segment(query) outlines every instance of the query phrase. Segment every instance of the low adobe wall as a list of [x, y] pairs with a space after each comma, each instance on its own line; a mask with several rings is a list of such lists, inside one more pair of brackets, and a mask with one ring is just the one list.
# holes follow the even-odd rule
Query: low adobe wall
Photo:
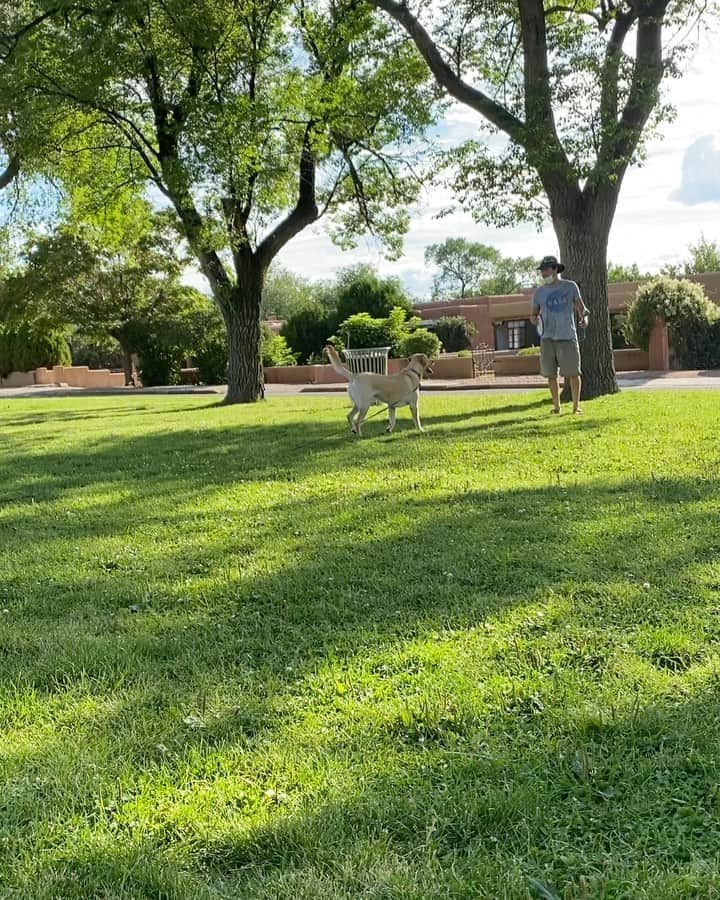
[[[264, 372], [266, 384], [335, 384], [344, 382], [344, 379], [335, 372], [330, 365], [317, 365], [265, 367]], [[470, 357], [447, 356], [438, 358], [432, 361], [433, 374], [426, 376], [430, 379], [473, 379], [473, 363]], [[408, 358], [388, 359], [388, 375], [397, 374], [409, 363]]]
[[39, 368], [29, 372], [12, 372], [7, 379], [2, 380], [2, 385], [9, 387], [22, 387], [36, 385], [53, 385], [62, 384], [74, 387], [92, 387], [96, 388], [115, 387], [123, 387], [125, 383], [125, 377], [123, 373], [116, 373], [106, 369], [91, 369], [86, 366], [56, 366], [51, 369]]
[[[431, 361], [432, 372], [425, 376], [427, 380], [438, 379], [473, 379], [473, 363], [471, 357], [460, 357], [448, 355], [437, 357]], [[388, 374], [397, 374], [408, 365], [410, 358], [388, 359]]]
[[31, 386], [35, 384], [34, 372], [21, 372], [13, 371], [5, 378], [0, 377], [0, 387], [5, 387], [14, 388]]
[[[496, 376], [538, 375], [540, 371], [540, 355], [518, 355], [513, 351], [497, 351], [494, 356], [494, 370]], [[646, 370], [650, 369], [648, 352], [633, 348], [613, 350], [615, 372]]]

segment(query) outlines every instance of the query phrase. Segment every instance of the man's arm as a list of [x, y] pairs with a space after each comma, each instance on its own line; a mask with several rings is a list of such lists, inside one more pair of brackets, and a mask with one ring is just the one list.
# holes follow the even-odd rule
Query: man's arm
[[574, 306], [575, 311], [579, 321], [584, 321], [589, 315], [589, 310], [586, 306], [581, 296], [578, 294], [577, 298], [575, 299]]
[[533, 296], [530, 320], [534, 326], [537, 325], [538, 320], [538, 316], [540, 312], [540, 307], [535, 298]]

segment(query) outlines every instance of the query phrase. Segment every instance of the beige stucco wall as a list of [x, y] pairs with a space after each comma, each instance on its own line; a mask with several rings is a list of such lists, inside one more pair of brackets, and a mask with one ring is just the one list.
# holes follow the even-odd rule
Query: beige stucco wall
[[[496, 351], [495, 356], [495, 376], [504, 376], [536, 375], [540, 373], [539, 355], [518, 355], [513, 351]], [[645, 370], [649, 369], [648, 352], [637, 349], [613, 350], [615, 372]]]
[[[344, 379], [335, 372], [330, 365], [308, 365], [302, 366], [268, 367], [264, 368], [265, 382], [269, 384], [332, 384], [343, 383]], [[433, 373], [427, 376], [430, 379], [467, 379], [473, 377], [473, 366], [471, 357], [446, 356], [438, 358], [432, 361]], [[408, 363], [409, 359], [388, 359], [388, 374], [398, 374]]]
[[12, 372], [5, 378], [0, 378], [0, 387], [8, 387], [10, 388], [31, 386], [35, 384], [34, 372]]
[[86, 366], [56, 366], [51, 369], [42, 368], [37, 369], [32, 373], [26, 373], [34, 375], [34, 383], [40, 385], [65, 384], [72, 387], [93, 387], [97, 388], [112, 387], [123, 387], [125, 383], [124, 373], [113, 373], [106, 369], [93, 370]]

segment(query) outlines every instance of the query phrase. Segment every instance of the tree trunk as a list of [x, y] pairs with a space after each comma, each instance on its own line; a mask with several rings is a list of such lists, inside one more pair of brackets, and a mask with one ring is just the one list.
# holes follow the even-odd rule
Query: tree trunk
[[121, 349], [124, 377], [126, 386], [137, 386], [133, 361], [133, 354], [132, 349], [129, 343], [126, 339], [123, 327], [109, 331], [110, 335], [117, 341]]
[[582, 297], [590, 312], [589, 324], [585, 338], [580, 344], [582, 363], [582, 398], [586, 399], [618, 392], [613, 359], [607, 283], [607, 246], [612, 215], [600, 215], [597, 210], [570, 219], [555, 217], [553, 222], [558, 239], [561, 258], [566, 267], [562, 277], [577, 282]]
[[238, 273], [238, 284], [227, 290], [226, 299], [221, 305], [227, 331], [228, 343], [228, 388], [224, 403], [229, 404], [254, 402], [264, 398], [264, 375], [262, 366], [260, 316], [264, 275], [264, 269], [251, 257], [244, 262]]

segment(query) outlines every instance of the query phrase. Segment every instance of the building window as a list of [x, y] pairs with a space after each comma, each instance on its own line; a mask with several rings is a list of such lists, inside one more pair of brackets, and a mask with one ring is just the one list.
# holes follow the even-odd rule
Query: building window
[[512, 321], [507, 323], [508, 333], [508, 348], [512, 350], [522, 349], [525, 345], [525, 341], [526, 323], [524, 319], [520, 321]]

